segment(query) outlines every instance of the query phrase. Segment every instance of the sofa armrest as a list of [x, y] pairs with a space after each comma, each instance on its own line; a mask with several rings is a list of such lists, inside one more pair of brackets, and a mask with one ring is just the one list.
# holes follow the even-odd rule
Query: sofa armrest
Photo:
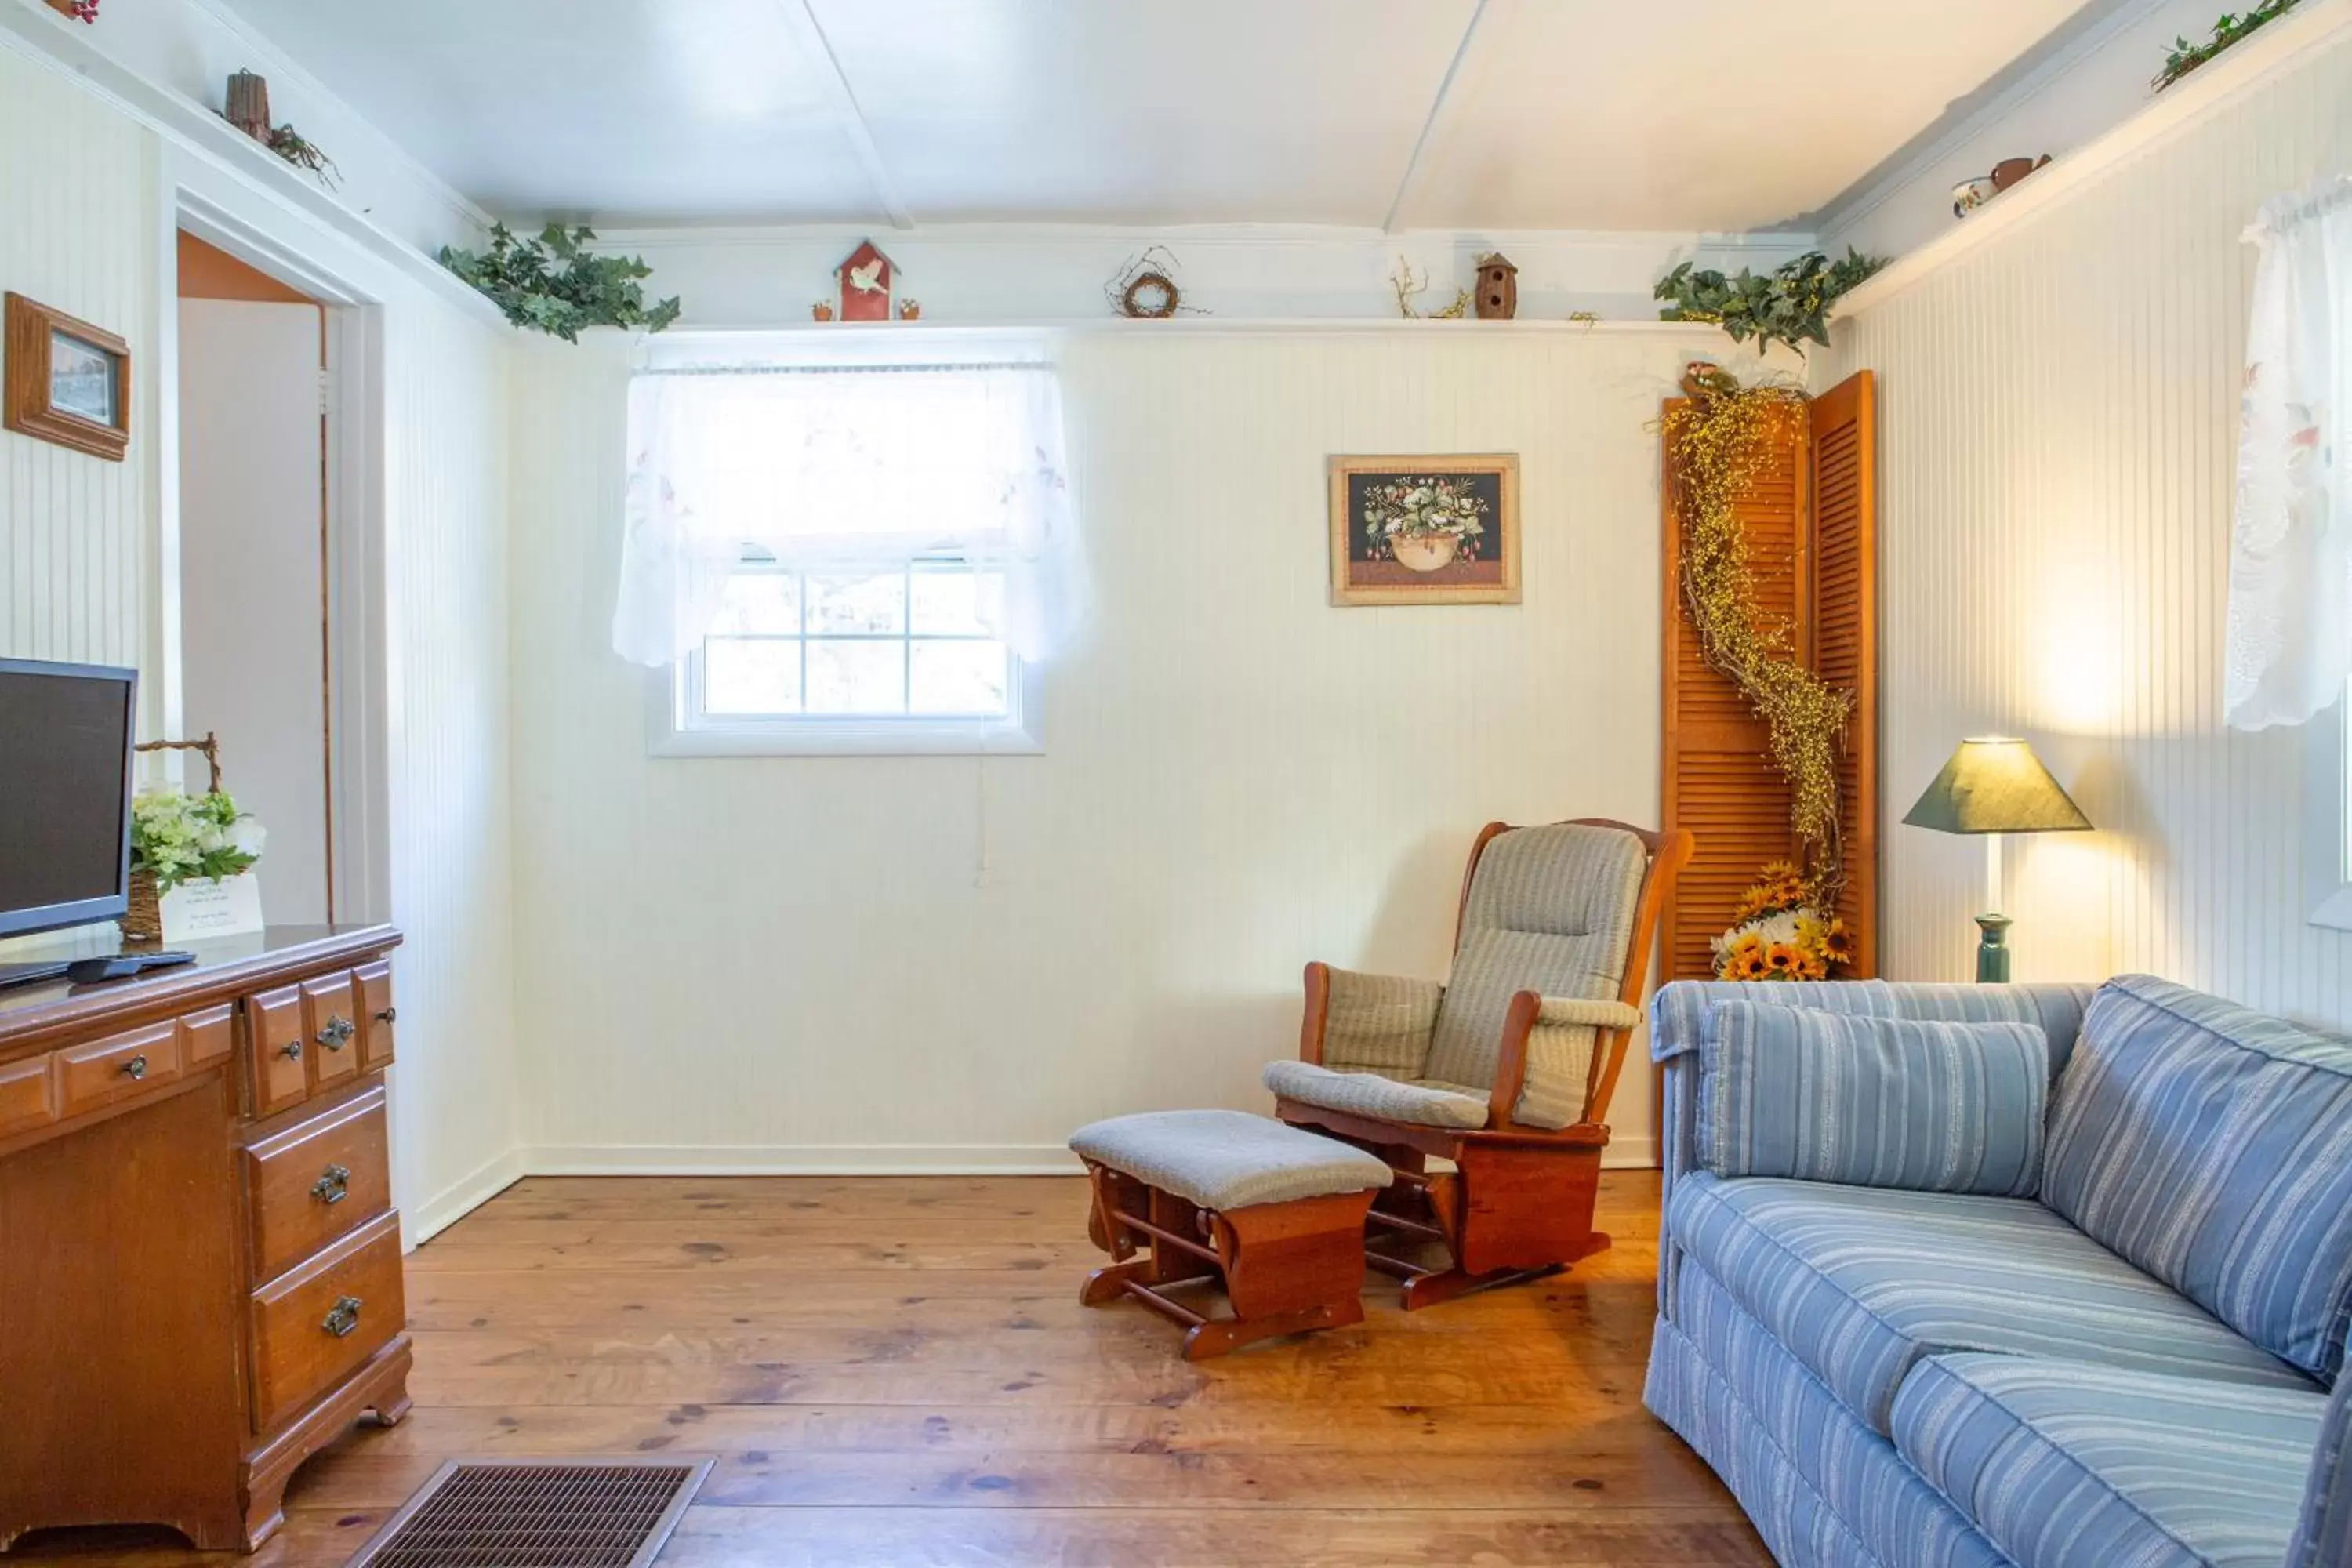
[[1301, 1059], [1337, 1069], [1372, 1071], [1402, 1079], [1421, 1078], [1445, 986], [1435, 981], [1352, 972], [1311, 963], [1306, 973], [1307, 1007], [1302, 1028]]
[[2352, 1561], [2352, 1370], [2339, 1373], [2325, 1414], [2295, 1534], [2291, 1542], [2284, 1568], [2325, 1568]]

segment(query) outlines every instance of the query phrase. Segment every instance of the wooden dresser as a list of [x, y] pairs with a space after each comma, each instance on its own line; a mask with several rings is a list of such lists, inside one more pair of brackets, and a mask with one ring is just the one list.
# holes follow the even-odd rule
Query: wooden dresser
[[294, 1468], [367, 1412], [390, 1425], [409, 1408], [399, 1222], [391, 1199], [383, 1073], [394, 1052], [390, 926], [289, 928], [201, 945], [198, 963], [90, 988], [58, 983], [0, 992], [0, 1549], [27, 1529], [131, 1521], [173, 1526], [201, 1549], [253, 1549], [280, 1525], [282, 1492]]

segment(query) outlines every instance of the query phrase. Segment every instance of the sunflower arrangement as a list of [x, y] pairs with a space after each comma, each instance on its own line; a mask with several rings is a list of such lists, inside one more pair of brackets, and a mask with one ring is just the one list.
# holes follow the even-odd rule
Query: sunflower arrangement
[[1710, 943], [1717, 979], [1738, 982], [1827, 980], [1850, 964], [1855, 955], [1852, 933], [1822, 898], [1820, 889], [1790, 862], [1774, 862], [1764, 867], [1758, 880], [1739, 900], [1732, 929]]

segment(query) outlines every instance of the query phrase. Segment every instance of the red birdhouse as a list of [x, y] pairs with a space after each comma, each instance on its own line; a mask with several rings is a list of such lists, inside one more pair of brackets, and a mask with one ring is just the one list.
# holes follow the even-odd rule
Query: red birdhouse
[[892, 318], [891, 297], [896, 276], [894, 264], [870, 240], [863, 242], [835, 271], [840, 289], [840, 319], [845, 321], [885, 321]]

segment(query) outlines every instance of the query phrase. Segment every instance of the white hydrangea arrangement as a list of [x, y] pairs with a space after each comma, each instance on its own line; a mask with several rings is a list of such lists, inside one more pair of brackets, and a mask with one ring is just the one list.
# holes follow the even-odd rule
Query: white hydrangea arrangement
[[228, 793], [216, 791], [193, 796], [178, 790], [158, 790], [136, 795], [132, 806], [132, 870], [152, 876], [159, 895], [191, 879], [224, 879], [243, 873], [257, 861], [267, 842], [267, 832], [254, 816], [240, 813]]

